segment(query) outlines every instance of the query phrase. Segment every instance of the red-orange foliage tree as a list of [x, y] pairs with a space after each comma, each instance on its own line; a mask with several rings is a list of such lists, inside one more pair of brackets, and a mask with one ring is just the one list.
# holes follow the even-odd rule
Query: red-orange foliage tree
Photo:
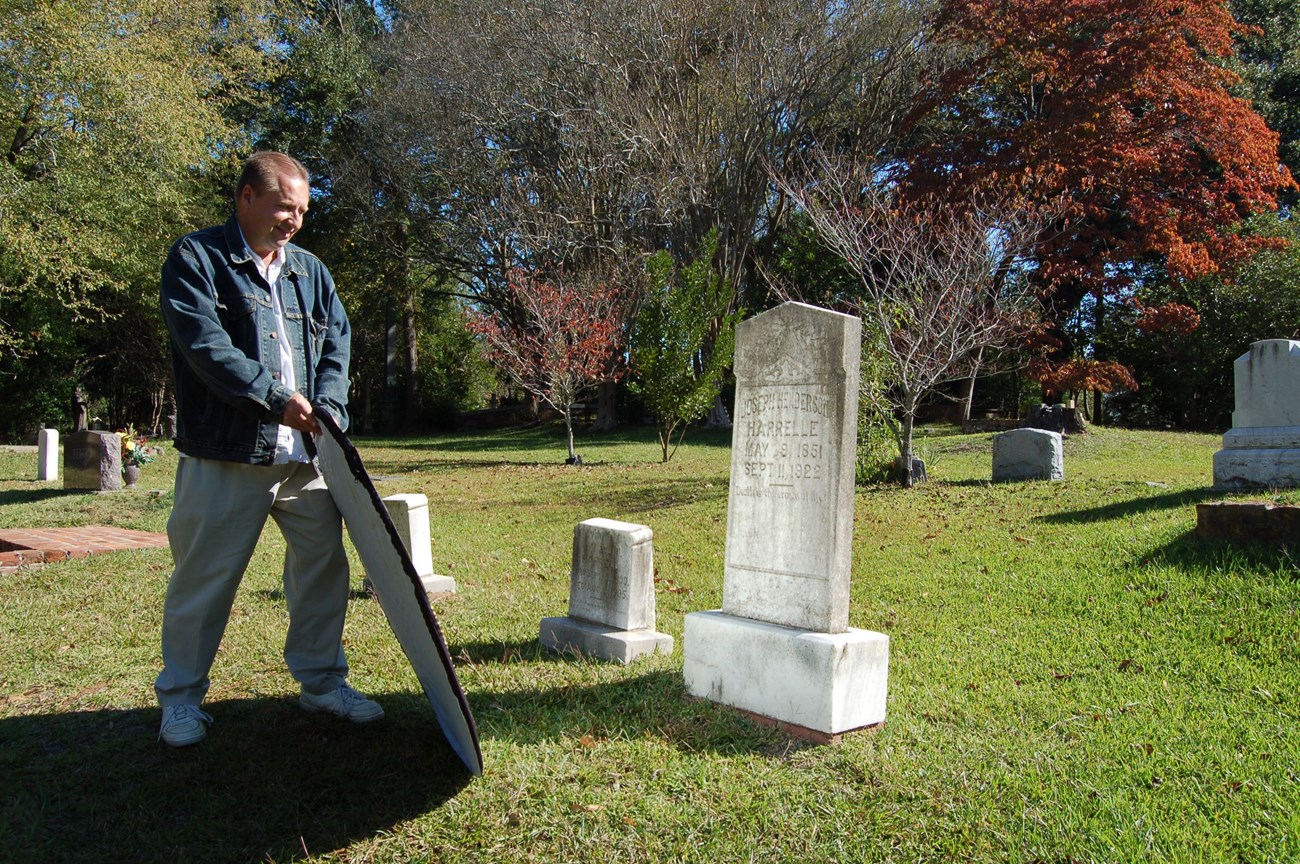
[[[966, 56], [933, 82], [912, 116], [922, 140], [903, 168], [904, 185], [914, 194], [940, 194], [955, 202], [969, 201], [977, 191], [1019, 192], [1030, 202], [1049, 202], [1061, 214], [1038, 247], [1036, 279], [1052, 323], [1062, 327], [1089, 294], [1099, 301], [1125, 291], [1138, 271], [1154, 269], [1174, 279], [1210, 274], [1266, 241], [1229, 230], [1245, 216], [1275, 206], [1278, 189], [1293, 184], [1289, 173], [1277, 164], [1278, 139], [1246, 100], [1231, 93], [1237, 78], [1221, 64], [1232, 52], [1233, 19], [1221, 0], [942, 0], [936, 37]], [[1046, 386], [1059, 383], [1044, 372]], [[1068, 349], [1054, 359], [1068, 361]]]
[[517, 269], [508, 275], [505, 310], [476, 311], [469, 314], [468, 327], [486, 340], [491, 360], [521, 388], [552, 406], [565, 419], [569, 464], [580, 463], [574, 448], [572, 406], [584, 391], [603, 380], [618, 379], [624, 370], [610, 367], [610, 358], [623, 355], [626, 292], [609, 281], [563, 275], [551, 280]]

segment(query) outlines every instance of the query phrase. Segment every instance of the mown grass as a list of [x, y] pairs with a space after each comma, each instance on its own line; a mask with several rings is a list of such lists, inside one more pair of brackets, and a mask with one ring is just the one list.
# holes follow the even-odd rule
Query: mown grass
[[[356, 571], [347, 635], [353, 682], [386, 705], [388, 718], [368, 729], [302, 715], [280, 656], [286, 616], [278, 584], [282, 543], [271, 528], [248, 571], [216, 668], [208, 705], [217, 722], [202, 746], [174, 752], [155, 741], [159, 713], [152, 700], [160, 609], [170, 562], [166, 550], [122, 553], [0, 575], [0, 859], [63, 861], [790, 861], [1168, 862], [1300, 860], [1300, 654], [1297, 635], [1300, 583], [1290, 550], [1211, 543], [1193, 537], [1195, 503], [1228, 497], [1207, 490], [1216, 436], [1100, 429], [1067, 440], [1064, 482], [988, 485], [991, 437], [930, 428], [922, 442], [934, 481], [920, 488], [864, 487], [857, 496], [851, 624], [891, 635], [888, 721], [882, 728], [826, 747], [804, 745], [719, 706], [686, 697], [681, 678], [682, 615], [720, 605], [730, 447], [726, 436], [695, 433], [665, 466], [647, 429], [581, 440], [584, 467], [568, 468], [555, 430], [359, 442], [382, 493], [427, 493], [437, 569], [458, 579], [459, 593], [434, 601], [480, 729], [487, 772], [471, 780], [445, 744], [416, 681]], [[659, 628], [677, 637], [675, 654], [621, 666], [549, 656], [536, 645], [540, 617], [565, 613], [572, 526], [595, 515], [644, 523], [654, 528]], [[0, 527], [102, 523], [163, 531], [170, 502], [171, 455], [146, 469], [143, 492], [70, 495], [35, 481], [35, 455], [0, 453]], [[1265, 497], [1296, 504], [1295, 492]]]

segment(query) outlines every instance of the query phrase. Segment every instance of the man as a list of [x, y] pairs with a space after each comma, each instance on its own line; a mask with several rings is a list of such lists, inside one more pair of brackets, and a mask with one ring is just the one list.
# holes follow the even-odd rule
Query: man
[[161, 272], [161, 306], [172, 346], [177, 406], [177, 448], [181, 453], [168, 532], [174, 565], [165, 602], [162, 632], [163, 667], [154, 686], [163, 711], [160, 738], [173, 747], [199, 743], [213, 718], [199, 708], [209, 686], [209, 672], [230, 614], [235, 594], [268, 515], [273, 517], [288, 543], [282, 579], [290, 618], [283, 656], [301, 688], [300, 705], [310, 712], [326, 712], [359, 723], [382, 718], [382, 707], [348, 687], [342, 635], [350, 584], [340, 514], [305, 450], [303, 435], [320, 433], [314, 410], [327, 410], [346, 429], [350, 328], [328, 270], [314, 255], [291, 243], [310, 204], [309, 178], [302, 164], [283, 153], [259, 152], [248, 160], [238, 183], [234, 215], [223, 225], [189, 234], [174, 245]]

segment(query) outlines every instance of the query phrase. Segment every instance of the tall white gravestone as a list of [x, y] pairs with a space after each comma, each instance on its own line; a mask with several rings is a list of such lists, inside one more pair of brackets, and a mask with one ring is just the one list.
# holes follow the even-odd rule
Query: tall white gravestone
[[38, 435], [38, 462], [37, 477], [38, 481], [58, 480], [59, 451], [58, 434], [56, 429], [41, 429]]
[[579, 524], [574, 532], [568, 616], [542, 618], [538, 636], [543, 646], [558, 652], [570, 652], [626, 663], [647, 654], [672, 652], [673, 637], [656, 631], [656, 609], [654, 592], [653, 533], [648, 526], [595, 517]]
[[1234, 397], [1233, 427], [1223, 436], [1223, 449], [1215, 453], [1213, 459], [1214, 488], [1233, 489], [1300, 486], [1300, 341], [1274, 339], [1255, 342], [1234, 364]]
[[786, 725], [794, 733], [820, 740], [885, 720], [889, 638], [882, 634], [848, 627], [861, 327], [859, 319], [804, 304], [786, 303], [738, 326], [735, 368], [737, 382], [722, 609], [685, 616], [684, 674], [688, 691]]

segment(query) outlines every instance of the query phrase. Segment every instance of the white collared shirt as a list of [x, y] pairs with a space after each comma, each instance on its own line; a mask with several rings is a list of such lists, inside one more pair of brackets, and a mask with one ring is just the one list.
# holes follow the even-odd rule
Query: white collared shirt
[[[286, 260], [286, 255], [283, 247], [277, 249], [275, 255], [269, 263], [249, 247], [245, 238], [245, 248], [253, 258], [259, 272], [270, 289], [276, 330], [274, 335], [278, 343], [280, 356], [280, 383], [292, 390], [297, 390], [294, 358], [286, 338], [287, 330], [279, 284], [279, 278]], [[300, 432], [282, 424], [278, 428], [276, 453], [273, 462], [281, 465], [290, 461], [301, 462], [310, 461]]]

